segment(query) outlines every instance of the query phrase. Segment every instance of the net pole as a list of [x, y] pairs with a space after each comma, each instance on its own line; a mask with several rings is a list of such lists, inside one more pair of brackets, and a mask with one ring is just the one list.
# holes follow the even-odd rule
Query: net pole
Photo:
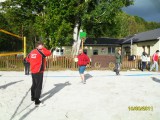
[[24, 50], [24, 59], [26, 56], [26, 37], [23, 38], [24, 42], [23, 40], [24, 44], [24, 48], [23, 46]]

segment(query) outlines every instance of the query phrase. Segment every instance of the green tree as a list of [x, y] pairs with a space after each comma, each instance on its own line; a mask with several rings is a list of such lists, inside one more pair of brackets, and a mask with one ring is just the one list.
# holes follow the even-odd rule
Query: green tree
[[3, 13], [3, 17], [7, 23], [7, 30], [16, 34], [23, 35], [27, 36], [28, 51], [34, 47], [35, 42], [39, 40], [43, 40], [48, 48], [55, 46], [70, 45], [73, 41], [77, 41], [80, 29], [82, 29], [87, 32], [87, 37], [108, 37], [121, 38], [130, 35], [153, 28], [160, 26], [156, 23], [149, 23], [140, 18], [136, 16], [130, 16], [122, 12], [122, 7], [127, 6], [133, 4], [133, 0], [53, 0], [11, 0], [7, 0], [4, 2], [0, 3], [0, 9], [1, 7], [0, 13]]
[[[53, 46], [69, 44], [73, 39], [77, 39], [72, 37], [74, 30], [74, 29], [77, 25], [77, 37], [79, 32], [80, 28], [82, 28], [89, 34], [97, 34], [98, 36], [103, 35], [107, 27], [104, 27], [104, 23], [109, 26], [114, 22], [114, 18], [115, 16], [121, 9], [124, 6], [130, 5], [133, 1], [125, 0], [79, 0], [81, 1], [73, 0], [60, 0], [62, 1], [56, 0], [47, 0], [49, 1], [43, 0], [15, 0], [9, 1], [11, 0], [7, 0], [1, 4], [2, 8], [2, 10], [6, 13], [5, 17], [6, 17], [9, 23], [13, 28], [12, 29], [13, 32], [19, 34], [23, 34], [27, 35], [27, 37], [33, 41], [41, 39], [45, 40], [47, 45], [55, 45]], [[89, 31], [91, 27], [92, 31]]]

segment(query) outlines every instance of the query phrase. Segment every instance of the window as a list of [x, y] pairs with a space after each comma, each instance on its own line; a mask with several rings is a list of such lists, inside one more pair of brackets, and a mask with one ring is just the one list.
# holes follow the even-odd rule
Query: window
[[64, 49], [60, 49], [60, 55], [63, 55], [64, 53]]
[[115, 47], [108, 47], [108, 54], [114, 54], [115, 52]]
[[54, 53], [54, 55], [63, 55], [64, 53], [64, 49], [60, 49], [58, 47]]
[[93, 50], [93, 55], [98, 55], [98, 50]]
[[63, 54], [64, 50], [63, 49], [60, 50]]
[[114, 55], [115, 51], [115, 48], [116, 47], [112, 48], [112, 52]]

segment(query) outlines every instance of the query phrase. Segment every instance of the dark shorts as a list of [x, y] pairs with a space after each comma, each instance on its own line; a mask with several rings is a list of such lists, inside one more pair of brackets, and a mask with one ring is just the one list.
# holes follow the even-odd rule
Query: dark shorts
[[80, 74], [84, 74], [84, 72], [86, 68], [86, 66], [79, 66], [79, 72]]

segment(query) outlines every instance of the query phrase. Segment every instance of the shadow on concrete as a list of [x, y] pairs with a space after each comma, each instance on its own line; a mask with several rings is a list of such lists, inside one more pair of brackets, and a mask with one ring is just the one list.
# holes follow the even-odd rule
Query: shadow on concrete
[[93, 76], [87, 73], [86, 75], [85, 73], [85, 79], [87, 80], [93, 77]]
[[22, 82], [24, 80], [18, 80], [20, 81], [11, 82], [7, 84], [0, 86], [0, 89], [5, 89], [10, 86], [19, 82]]
[[[47, 92], [41, 95], [41, 98], [43, 98], [41, 101], [43, 102], [50, 98], [55, 94], [57, 93], [65, 87], [69, 85], [71, 85], [68, 81], [64, 83], [54, 84], [55, 87], [53, 88]], [[35, 107], [31, 109], [20, 118], [19, 120], [23, 120], [24, 119], [38, 107]]]
[[151, 77], [153, 81], [160, 83], [160, 79], [153, 77]]
[[[22, 104], [23, 104], [23, 102], [27, 96], [29, 92], [31, 89], [30, 87], [29, 89], [24, 96], [20, 102], [14, 113], [11, 117], [10, 120], [11, 120], [16, 116], [17, 112]], [[28, 105], [28, 107], [29, 107], [29, 106]], [[26, 109], [27, 109], [27, 108], [26, 107]]]

